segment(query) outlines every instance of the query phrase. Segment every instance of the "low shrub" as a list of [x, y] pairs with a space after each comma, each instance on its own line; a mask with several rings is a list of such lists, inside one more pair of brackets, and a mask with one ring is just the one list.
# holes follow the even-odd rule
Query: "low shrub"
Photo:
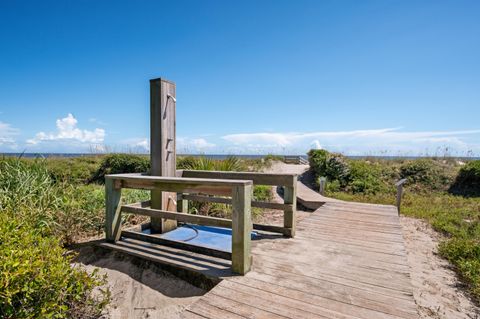
[[338, 180], [341, 186], [341, 187], [345, 187], [349, 181], [350, 177], [350, 172], [349, 165], [343, 156], [339, 154], [330, 154], [327, 156], [326, 167], [326, 175], [327, 179], [331, 181], [334, 180]]
[[[74, 209], [76, 202], [71, 192], [74, 188], [54, 184], [43, 160], [25, 161], [17, 159], [2, 159], [0, 163], [0, 222], [0, 267], [1, 271], [0, 282], [0, 318], [87, 318], [98, 317], [108, 300], [108, 292], [95, 291], [96, 287], [103, 284], [103, 280], [94, 274], [89, 274], [83, 270], [71, 266], [71, 259], [62, 247], [66, 236], [60, 235], [65, 230], [78, 222], [70, 222], [76, 218], [81, 218], [78, 210]], [[97, 196], [88, 196], [89, 199]]]
[[145, 156], [129, 154], [111, 154], [104, 157], [100, 166], [93, 176], [91, 177], [90, 182], [97, 182], [104, 183], [105, 175], [111, 174], [130, 173], [137, 173], [148, 172], [150, 169], [150, 159]]
[[89, 275], [85, 270], [71, 266], [71, 257], [65, 255], [65, 251], [55, 238], [43, 236], [30, 226], [17, 219], [0, 214], [0, 263], [1, 267], [0, 286], [2, 290], [0, 294], [0, 318], [96, 318], [100, 316], [102, 309], [108, 302], [108, 292], [96, 289], [105, 283], [104, 279], [95, 273]]
[[447, 190], [452, 181], [453, 177], [446, 168], [438, 160], [436, 161], [432, 159], [418, 159], [407, 161], [400, 166], [400, 177], [408, 179], [408, 185], [418, 191], [425, 190], [429, 191], [432, 190]]
[[102, 156], [81, 156], [83, 157], [65, 158], [49, 158], [45, 160], [46, 166], [53, 180], [58, 183], [87, 183], [98, 170], [102, 162], [103, 158]]
[[479, 300], [480, 298], [480, 239], [475, 240], [467, 238], [453, 238], [440, 243], [439, 250], [440, 254], [447, 259], [454, 265], [461, 276], [468, 284], [474, 296]]
[[348, 182], [349, 176], [349, 169], [348, 164], [344, 157], [341, 154], [331, 153], [325, 150], [310, 150], [308, 153], [309, 162], [310, 166], [314, 173], [317, 178], [322, 176], [327, 177], [327, 181], [330, 182], [337, 180], [340, 183], [341, 187], [345, 187]]
[[230, 156], [223, 160], [216, 160], [208, 157], [202, 156], [198, 157], [190, 156], [179, 158], [177, 164], [177, 168], [181, 169], [192, 170], [202, 170], [225, 171], [237, 171], [246, 170], [244, 163], [239, 158], [234, 156]]
[[348, 190], [354, 193], [374, 194], [380, 191], [385, 190], [386, 186], [382, 180], [382, 169], [377, 163], [373, 163], [361, 160], [353, 160], [349, 162], [350, 172]]
[[475, 160], [469, 162], [459, 170], [454, 182], [450, 188], [450, 192], [460, 195], [467, 196], [473, 196], [477, 197], [480, 196], [480, 160]]
[[317, 150], [311, 149], [308, 153], [308, 159], [310, 167], [313, 171], [317, 177], [325, 176], [326, 178], [327, 164], [327, 159], [330, 153], [328, 151], [324, 150]]
[[253, 191], [253, 199], [257, 201], [267, 201], [265, 202], [271, 201], [273, 197], [272, 188], [271, 186], [263, 185], [255, 185]]

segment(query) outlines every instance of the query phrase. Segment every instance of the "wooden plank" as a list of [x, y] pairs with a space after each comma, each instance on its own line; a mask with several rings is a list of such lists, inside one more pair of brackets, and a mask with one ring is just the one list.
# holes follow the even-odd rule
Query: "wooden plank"
[[252, 180], [255, 185], [287, 186], [292, 187], [297, 183], [297, 174], [276, 174], [270, 173], [248, 172], [234, 172], [216, 171], [194, 170], [183, 170], [183, 177], [203, 178], [222, 179], [245, 180]]
[[228, 228], [232, 228], [232, 220], [221, 218], [207, 216], [187, 214], [174, 212], [155, 209], [149, 208], [145, 208], [129, 205], [124, 205], [120, 208], [122, 212], [136, 214], [153, 217], [170, 219], [178, 221], [200, 225], [222, 227]]
[[253, 229], [282, 234], [287, 237], [292, 237], [291, 230], [292, 229], [285, 228], [280, 226], [268, 225], [254, 223], [253, 225]]
[[237, 273], [244, 275], [250, 270], [251, 264], [251, 233], [252, 229], [251, 212], [250, 202], [251, 204], [252, 185], [246, 185], [244, 186], [235, 186], [232, 191], [232, 270]]
[[274, 300], [289, 307], [293, 311], [304, 311], [310, 314], [327, 318], [348, 319], [358, 319], [354, 314], [350, 315], [341, 313], [327, 308], [322, 305], [323, 300], [314, 295], [295, 290], [290, 289], [253, 278], [249, 275], [242, 278], [230, 278], [221, 284], [227, 287], [232, 284], [239, 284], [245, 286], [245, 290], [249, 289], [254, 293], [269, 299]]
[[218, 307], [212, 305], [207, 302], [198, 303], [194, 305], [196, 306], [187, 310], [199, 315], [207, 318], [218, 319], [244, 319], [245, 317], [239, 315], [234, 313], [234, 309], [229, 310], [225, 310]]
[[191, 312], [187, 309], [179, 314], [180, 318], [181, 319], [203, 319], [207, 318], [208, 319], [207, 317], [201, 316], [197, 314]]
[[[260, 291], [254, 291], [248, 290], [248, 287], [231, 283], [227, 280], [216, 287], [212, 294], [216, 297], [219, 296], [231, 300], [235, 300], [241, 302], [239, 308], [233, 308], [235, 312], [241, 315], [246, 315], [248, 312], [242, 309], [242, 305], [248, 305], [250, 309], [256, 309], [257, 315], [260, 310], [262, 315], [268, 315], [263, 318], [276, 318], [309, 319], [322, 319], [326, 317], [313, 313], [304, 311], [300, 309], [294, 309], [283, 303], [279, 303], [276, 298], [271, 298], [273, 297]], [[211, 298], [206, 298], [207, 303]], [[257, 318], [255, 315], [253, 318]]]
[[[182, 199], [195, 201], [200, 202], [206, 202], [219, 203], [231, 205], [232, 202], [230, 198], [199, 195], [185, 194], [181, 196]], [[255, 201], [250, 202], [252, 207], [281, 210], [287, 209], [292, 207], [292, 204], [277, 203], [269, 202]]]
[[284, 204], [291, 206], [284, 208], [284, 228], [290, 229], [290, 237], [294, 237], [296, 229], [296, 183], [292, 186], [286, 186], [282, 189], [284, 189]]
[[181, 193], [178, 193], [177, 196], [177, 212], [181, 213], [188, 214], [188, 200], [183, 198]]
[[412, 311], [403, 311], [400, 309], [414, 309], [414, 303], [406, 304], [402, 303], [402, 299], [407, 301], [412, 299], [411, 295], [407, 294], [403, 296], [387, 290], [381, 287], [377, 289], [373, 286], [369, 290], [360, 293], [360, 296], [364, 296], [368, 293], [374, 294], [377, 290], [392, 300], [398, 299], [397, 305], [402, 306], [398, 308], [373, 300], [362, 297], [354, 297], [350, 292], [353, 290], [344, 286], [334, 289], [344, 289], [342, 294], [341, 290], [335, 290], [331, 288], [336, 283], [332, 283], [323, 287], [318, 284], [323, 282], [313, 280], [314, 285], [310, 285], [311, 280], [305, 280], [298, 276], [290, 276], [285, 277], [281, 272], [276, 274], [273, 272], [268, 273], [252, 272], [249, 278], [264, 282], [265, 286], [277, 285], [285, 289], [292, 291], [298, 291], [311, 295], [310, 299], [314, 299], [319, 306], [342, 313], [357, 316], [361, 318], [385, 318], [389, 314], [398, 318], [417, 318], [416, 314]]
[[[374, 258], [370, 255], [352, 254], [340, 250], [328, 251], [325, 250], [323, 256], [315, 258], [315, 263], [325, 265], [335, 262], [347, 265], [353, 265], [366, 268], [374, 268], [380, 271], [395, 271], [404, 273], [410, 271], [408, 264], [404, 263], [392, 262], [390, 258], [386, 258], [381, 260]], [[278, 251], [283, 249], [282, 253], [276, 253], [274, 256], [279, 259], [283, 259], [285, 263], [295, 263], [299, 264], [312, 262], [312, 260], [303, 255], [293, 254], [287, 251], [282, 247], [274, 247]], [[255, 256], [264, 256], [268, 257], [272, 255], [271, 251], [265, 250], [259, 250], [255, 246], [254, 253]]]
[[150, 190], [155, 190], [168, 191], [180, 193], [201, 193], [224, 196], [231, 196], [232, 187], [244, 185], [252, 185], [252, 182], [247, 180], [228, 180], [208, 179], [194, 178], [164, 177], [144, 175], [122, 174], [115, 174], [113, 175], [106, 175], [106, 177], [113, 179], [115, 182], [115, 188], [128, 188]]
[[114, 187], [114, 181], [110, 178], [107, 177], [105, 180], [105, 196], [106, 218], [106, 223], [105, 227], [106, 235], [106, 240], [109, 242], [114, 242], [119, 239], [120, 234], [121, 230], [121, 214], [120, 210], [121, 190]]
[[256, 264], [256, 271], [269, 274], [276, 273], [292, 280], [305, 280], [305, 282], [315, 283], [317, 279], [323, 279], [327, 277], [340, 281], [353, 281], [374, 287], [383, 287], [395, 291], [399, 291], [403, 293], [411, 293], [411, 287], [409, 282], [410, 278], [407, 274], [383, 273], [376, 271], [369, 271], [365, 269], [355, 269], [351, 268], [350, 271], [340, 270], [331, 264], [326, 265], [322, 268], [318, 269], [304, 265], [293, 268], [284, 264], [279, 260], [272, 262], [262, 258], [260, 263]]
[[242, 316], [246, 318], [265, 319], [283, 319], [288, 317], [274, 313], [275, 312], [266, 311], [261, 308], [255, 307], [252, 305], [239, 302], [236, 300], [239, 300], [238, 296], [233, 299], [230, 294], [222, 294], [222, 288], [216, 290], [209, 294], [208, 298], [205, 298], [205, 302], [211, 305], [227, 311], [233, 311], [237, 314]]
[[222, 259], [218, 259], [214, 257], [209, 257], [191, 252], [164, 246], [137, 241], [130, 239], [123, 239], [114, 244], [105, 242], [99, 244], [99, 246], [129, 255], [153, 262], [161, 268], [172, 273], [177, 276], [186, 280], [197, 286], [210, 289], [222, 279], [233, 275], [230, 268], [230, 263]]
[[[293, 287], [284, 286], [281, 280], [277, 284], [277, 277], [273, 276], [259, 276], [251, 274], [244, 278], [233, 278], [222, 282], [222, 286], [230, 287], [231, 285], [240, 286], [246, 286], [241, 290], [257, 293], [260, 298], [267, 294], [272, 299], [282, 303], [291, 307], [315, 313], [330, 318], [358, 318], [362, 311], [366, 311], [367, 317], [372, 313], [381, 312], [377, 314], [384, 317], [386, 313], [393, 314], [397, 314], [401, 317], [414, 318], [415, 303], [411, 300], [401, 300], [397, 298], [382, 295], [375, 292], [367, 292], [363, 290], [353, 289], [346, 289], [343, 287], [323, 281], [318, 282], [320, 286], [307, 286], [297, 285]], [[399, 311], [390, 309], [392, 304], [403, 306]], [[349, 307], [349, 303], [354, 307]]]
[[[295, 281], [279, 276], [261, 277], [260, 273], [252, 273], [254, 276], [249, 275], [248, 278], [255, 279], [261, 283], [263, 288], [252, 290], [252, 294], [256, 291], [259, 297], [263, 295], [263, 291], [272, 289], [273, 287], [287, 290], [290, 293], [286, 296], [291, 300], [295, 294], [302, 295], [301, 302], [306, 303], [311, 303], [327, 310], [331, 313], [338, 313], [357, 318], [374, 319], [381, 319], [388, 318], [388, 315], [377, 309], [370, 309], [375, 307], [370, 304], [368, 300], [358, 300], [358, 302], [352, 303], [352, 298], [348, 294], [340, 295], [333, 293], [332, 290], [319, 288], [318, 286], [311, 286], [302, 282]], [[272, 300], [278, 300], [282, 298], [272, 296]], [[326, 318], [335, 318], [335, 316], [331, 315]], [[242, 284], [245, 281], [234, 281]], [[321, 311], [317, 310], [318, 314], [323, 315]], [[227, 279], [227, 283], [232, 282]], [[301, 312], [301, 310], [296, 310], [296, 312]], [[305, 295], [311, 295], [308, 297]]]
[[205, 246], [193, 245], [186, 242], [179, 241], [166, 239], [153, 235], [130, 231], [122, 231], [122, 237], [134, 239], [152, 243], [185, 250], [205, 255], [211, 256], [228, 260], [231, 260], [231, 252], [224, 251], [209, 247]]

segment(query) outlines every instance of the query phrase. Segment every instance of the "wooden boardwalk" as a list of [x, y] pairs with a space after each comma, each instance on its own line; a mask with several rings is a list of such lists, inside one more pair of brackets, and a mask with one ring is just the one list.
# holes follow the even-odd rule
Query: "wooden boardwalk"
[[181, 314], [182, 318], [350, 318], [418, 318], [416, 307], [412, 294], [409, 271], [401, 228], [395, 207], [389, 206], [341, 202], [328, 202], [298, 224], [297, 234], [294, 239], [270, 239], [253, 242], [253, 269], [245, 276], [227, 277]]

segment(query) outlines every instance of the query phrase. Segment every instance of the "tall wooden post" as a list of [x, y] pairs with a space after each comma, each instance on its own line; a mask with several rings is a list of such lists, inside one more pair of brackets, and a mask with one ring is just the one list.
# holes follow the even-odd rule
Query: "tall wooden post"
[[[176, 100], [175, 84], [167, 80], [159, 78], [150, 80], [150, 140], [151, 170], [150, 174], [154, 176], [163, 176], [176, 177], [176, 132], [175, 128], [176, 124], [175, 120]], [[177, 193], [175, 193], [153, 190], [151, 193], [151, 207], [155, 209], [159, 209], [177, 212], [176, 203]], [[152, 232], [163, 233], [176, 228], [177, 224], [176, 220], [170, 220], [162, 218], [155, 218], [151, 217], [151, 228]]]
[[296, 175], [294, 178], [293, 186], [284, 186], [284, 204], [291, 204], [291, 206], [284, 209], [284, 228], [288, 229], [289, 233], [288, 237], [294, 237], [296, 229]]
[[250, 269], [252, 261], [251, 258], [251, 233], [252, 229], [251, 210], [251, 204], [252, 184], [247, 184], [249, 185], [235, 186], [232, 190], [232, 268], [233, 272], [243, 275], [247, 273]]
[[115, 187], [115, 184], [113, 180], [107, 176], [105, 179], [105, 188], [106, 226], [106, 240], [109, 242], [114, 242], [120, 239], [121, 231], [121, 213], [120, 209], [121, 207], [120, 203], [121, 197], [121, 189]]

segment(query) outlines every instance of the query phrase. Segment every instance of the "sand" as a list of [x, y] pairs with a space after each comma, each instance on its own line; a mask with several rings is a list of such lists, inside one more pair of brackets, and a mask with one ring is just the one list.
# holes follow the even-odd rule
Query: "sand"
[[458, 280], [448, 261], [442, 258], [437, 254], [440, 237], [425, 221], [407, 217], [401, 217], [401, 221], [405, 242], [407, 252], [408, 262], [411, 268], [411, 274], [414, 296], [419, 312], [419, 318], [443, 318], [447, 319], [462, 318], [480, 318], [480, 309], [473, 304], [464, 291], [465, 291]]
[[113, 252], [100, 255], [96, 255], [91, 247], [82, 248], [77, 262], [89, 271], [98, 269], [100, 274], [106, 274], [108, 287], [111, 293], [111, 301], [102, 318], [118, 319], [157, 318], [177, 318], [179, 313], [186, 307], [194, 302], [207, 292], [161, 270], [153, 264], [146, 262], [140, 262], [136, 259]]

